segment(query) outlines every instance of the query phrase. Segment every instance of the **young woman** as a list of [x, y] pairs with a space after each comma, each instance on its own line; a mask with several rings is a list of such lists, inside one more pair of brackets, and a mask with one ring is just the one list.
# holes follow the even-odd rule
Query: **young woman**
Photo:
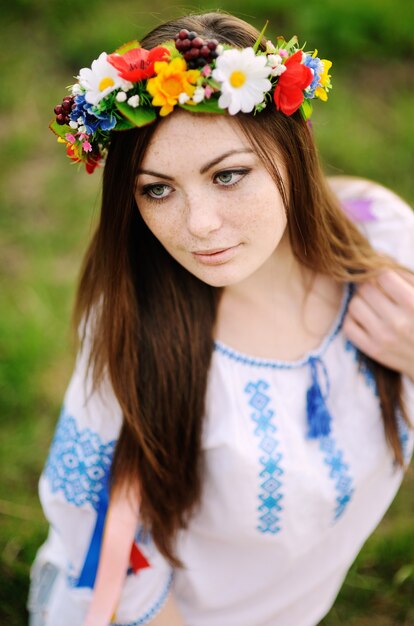
[[320, 170], [308, 118], [313, 98], [328, 99], [330, 62], [302, 51], [295, 40], [271, 43], [249, 25], [232, 16], [213, 13], [182, 18], [156, 28], [138, 46], [134, 43], [82, 70], [72, 93], [56, 109], [57, 121], [52, 126], [66, 144], [69, 155], [92, 171], [106, 151], [101, 218], [85, 259], [75, 309], [75, 323], [81, 334], [81, 348], [40, 484], [40, 495], [51, 530], [33, 565], [29, 608], [32, 625], [61, 626], [129, 625], [244, 626], [315, 626], [331, 607], [351, 563], [395, 496], [414, 447], [409, 421], [414, 415], [413, 320], [414, 215], [403, 201], [379, 185], [357, 179], [325, 179]]

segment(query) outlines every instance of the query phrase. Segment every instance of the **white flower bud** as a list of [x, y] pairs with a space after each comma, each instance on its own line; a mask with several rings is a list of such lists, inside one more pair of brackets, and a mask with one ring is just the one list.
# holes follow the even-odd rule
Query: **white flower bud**
[[70, 120], [72, 121], [69, 122], [69, 126], [73, 129], [77, 129], [78, 127], [78, 122]]
[[123, 91], [119, 91], [116, 96], [116, 101], [120, 102], [124, 102], [127, 100], [127, 96], [125, 92]]
[[202, 102], [204, 100], [205, 94], [203, 87], [202, 88], [201, 86], [196, 88], [192, 97], [193, 102], [198, 103]]
[[184, 92], [183, 92], [179, 94], [179, 96], [178, 100], [180, 104], [184, 104], [191, 98]]
[[73, 96], [80, 95], [82, 92], [82, 90], [79, 84], [74, 84], [72, 87], [71, 91]]
[[279, 76], [283, 74], [286, 70], [287, 69], [285, 65], [279, 65], [271, 70], [271, 75], [274, 76]]
[[275, 67], [281, 64], [282, 62], [282, 58], [280, 55], [276, 54], [269, 54], [267, 57], [267, 64], [273, 67]]
[[86, 128], [83, 124], [82, 126], [79, 126], [78, 131], [81, 133], [86, 133], [87, 131], [86, 132]]
[[134, 95], [129, 98], [127, 102], [132, 108], [136, 108], [139, 106], [139, 102], [140, 100], [138, 95]]

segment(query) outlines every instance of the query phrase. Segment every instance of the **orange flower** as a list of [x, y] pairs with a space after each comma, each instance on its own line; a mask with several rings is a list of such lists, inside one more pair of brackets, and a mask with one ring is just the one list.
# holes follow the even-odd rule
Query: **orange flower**
[[159, 115], [164, 116], [169, 114], [177, 103], [179, 99], [180, 94], [185, 93], [191, 98], [195, 90], [197, 80], [200, 76], [200, 70], [187, 70], [187, 66], [183, 58], [175, 58], [170, 62], [155, 62], [155, 68], [156, 76], [148, 80], [147, 85], [147, 91], [153, 96], [152, 105], [162, 107]]

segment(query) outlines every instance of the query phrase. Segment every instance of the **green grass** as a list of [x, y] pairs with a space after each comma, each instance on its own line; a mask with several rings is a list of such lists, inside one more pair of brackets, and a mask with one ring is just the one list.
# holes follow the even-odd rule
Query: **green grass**
[[[26, 625], [25, 604], [30, 564], [47, 531], [37, 498], [37, 483], [74, 360], [68, 331], [70, 312], [79, 266], [98, 212], [100, 173], [88, 176], [69, 163], [47, 127], [55, 104], [60, 100], [75, 73], [103, 50], [111, 51], [123, 42], [141, 36], [146, 30], [169, 16], [180, 14], [180, 7], [157, 1], [151, 3], [152, 15], [137, 1], [77, 0], [68, 1], [20, 0], [1, 7], [6, 28], [2, 35], [3, 71], [0, 95], [0, 281], [1, 303], [0, 330], [0, 415], [2, 434], [0, 441], [0, 579], [0, 623], [15, 626]], [[315, 106], [313, 126], [327, 172], [366, 176], [386, 184], [414, 205], [412, 174], [414, 170], [414, 106], [412, 64], [414, 53], [412, 19], [413, 5], [402, 0], [305, 3], [298, 0], [286, 2], [258, 0], [253, 7], [250, 2], [228, 0], [220, 6], [248, 17], [259, 28], [270, 18], [269, 33], [299, 34], [301, 40], [319, 48], [322, 55], [333, 59], [334, 88], [327, 103]], [[324, 626], [389, 626], [414, 624], [414, 534], [412, 528], [413, 470], [377, 531], [371, 536], [350, 572], [333, 610], [323, 622]], [[189, 9], [213, 8], [218, 5], [207, 2]]]

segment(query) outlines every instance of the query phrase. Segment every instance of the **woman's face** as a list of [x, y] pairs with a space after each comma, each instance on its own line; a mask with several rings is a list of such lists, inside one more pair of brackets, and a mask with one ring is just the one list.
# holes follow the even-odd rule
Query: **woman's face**
[[[144, 222], [172, 257], [191, 273], [209, 285], [220, 287], [236, 284], [251, 276], [273, 260], [283, 236], [285, 245], [287, 238], [285, 208], [277, 185], [244, 136], [237, 123], [229, 117], [187, 113], [176, 111], [159, 125], [146, 152], [137, 180], [135, 197]], [[283, 166], [279, 163], [279, 170], [283, 177]]]

